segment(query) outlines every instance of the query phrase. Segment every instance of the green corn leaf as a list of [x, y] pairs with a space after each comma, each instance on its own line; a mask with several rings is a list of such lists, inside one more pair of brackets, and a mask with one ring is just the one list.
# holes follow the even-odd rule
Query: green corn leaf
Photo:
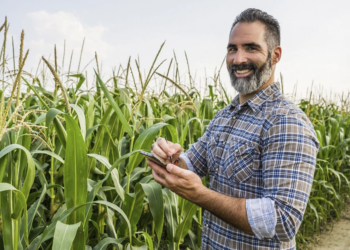
[[183, 145], [186, 138], [188, 129], [191, 122], [194, 121], [198, 121], [200, 125], [201, 123], [201, 122], [199, 118], [195, 117], [192, 118], [187, 121], [185, 126], [181, 134], [181, 135], [179, 143], [181, 145]]
[[155, 116], [154, 116], [152, 107], [151, 106], [150, 101], [146, 98], [144, 98], [143, 101], [146, 105], [145, 110], [146, 111], [145, 114], [146, 117], [150, 119], [146, 120], [147, 127], [151, 127], [153, 124]]
[[44, 150], [35, 150], [30, 152], [32, 155], [37, 154], [45, 154], [49, 155], [53, 157], [57, 160], [64, 164], [64, 160], [58, 155], [50, 151]]
[[114, 220], [113, 218], [115, 214], [114, 213], [111, 209], [107, 208], [107, 214], [106, 223], [106, 227], [107, 235], [110, 237], [117, 238], [117, 234], [115, 230]]
[[78, 82], [76, 86], [76, 88], [75, 92], [77, 92], [80, 88], [81, 86], [84, 82], [86, 78], [85, 77], [83, 74], [76, 74], [72, 75], [67, 75], [70, 77], [74, 77], [79, 79]]
[[155, 249], [153, 245], [153, 242], [151, 236], [145, 231], [141, 231], [143, 232], [137, 232], [135, 233], [139, 233], [141, 237], [142, 236], [145, 239], [148, 249]]
[[[142, 212], [143, 204], [143, 200], [145, 196], [145, 194], [141, 187], [142, 186], [136, 185], [135, 188], [135, 193], [131, 194], [126, 194], [123, 202], [123, 206], [122, 208], [124, 212], [127, 216], [130, 223], [132, 236], [136, 232], [137, 228], [137, 224], [140, 218]], [[122, 223], [118, 230], [118, 236], [120, 237], [124, 237], [128, 235], [128, 225], [126, 220], [122, 222]]]
[[[22, 78], [30, 89], [33, 91], [43, 105], [48, 109], [49, 109], [49, 107], [46, 103], [41, 97], [33, 86], [32, 87], [30, 83], [29, 85], [29, 83], [23, 76]], [[40, 82], [39, 83], [40, 85]]]
[[[112, 166], [107, 172], [102, 180], [95, 184], [93, 188], [89, 193], [87, 197], [87, 202], [92, 202], [94, 199], [97, 193], [100, 189], [102, 185], [109, 177], [112, 171], [117, 167], [124, 161], [132, 155], [140, 151], [138, 150], [137, 150], [124, 155], [114, 162]], [[92, 203], [91, 203], [89, 204], [88, 204], [85, 210], [85, 214], [84, 225], [87, 226], [89, 221], [91, 217]], [[129, 228], [130, 236], [131, 238], [131, 228]], [[127, 216], [124, 217], [127, 218]]]
[[[145, 173], [145, 168], [138, 167], [134, 169], [130, 175], [130, 183], [131, 183], [139, 178], [141, 175]], [[125, 176], [122, 181], [121, 184], [123, 188], [126, 188], [127, 184], [127, 177], [129, 176]], [[138, 151], [140, 151], [139, 149]]]
[[6, 170], [7, 160], [9, 158], [5, 157], [2, 157], [4, 158], [0, 158], [0, 183], [4, 181], [3, 180]]
[[[35, 175], [35, 165], [32, 157], [29, 151], [21, 145], [17, 144], [11, 144], [4, 148], [0, 152], [0, 159], [12, 151], [18, 149], [22, 150], [26, 155], [28, 167], [26, 171], [27, 173], [24, 180], [20, 193], [21, 195], [17, 195], [17, 201], [14, 207], [11, 204], [13, 203], [8, 201], [8, 199], [12, 199], [11, 195], [1, 195], [2, 208], [3, 222], [3, 227], [10, 227], [11, 221], [8, 215], [11, 215], [11, 218], [17, 220], [21, 213], [22, 208], [24, 208], [25, 218], [25, 227], [24, 232], [25, 238], [25, 242], [28, 243], [27, 215], [26, 203], [26, 199], [28, 198], [30, 190], [33, 184]], [[20, 228], [12, 228], [16, 235], [20, 230]], [[24, 194], [24, 206], [20, 196]], [[7, 235], [5, 240], [5, 244], [9, 240], [9, 236]], [[18, 242], [13, 243], [17, 246]], [[17, 238], [19, 236], [14, 236]], [[18, 227], [19, 225], [15, 226]], [[6, 217], [6, 219], [3, 218]]]
[[[120, 184], [119, 179], [119, 174], [117, 169], [115, 168], [111, 170], [111, 175], [115, 188], [116, 191], [121, 198], [123, 201], [125, 193], [124, 190]], [[109, 169], [111, 169], [112, 166], [111, 165], [106, 158], [100, 155], [94, 154], [88, 154], [88, 156], [93, 157], [103, 164], [104, 165]]]
[[[82, 208], [82, 207], [93, 204], [99, 204], [107, 206], [120, 214], [127, 223], [129, 226], [129, 232], [130, 236], [129, 238], [130, 242], [132, 240], [131, 233], [131, 229], [130, 224], [127, 217], [121, 208], [120, 208], [114, 204], [107, 201], [93, 201], [95, 202], [91, 202], [80, 205], [64, 211], [59, 215], [54, 217], [51, 222], [51, 224], [46, 227], [43, 233], [34, 239], [27, 248], [27, 250], [37, 250], [40, 246], [41, 243], [50, 239], [54, 236], [55, 228], [58, 221], [62, 222], [66, 220], [68, 216], [69, 216], [75, 211]], [[1, 190], [1, 185], [0, 187], [0, 192]]]
[[81, 131], [81, 133], [83, 136], [84, 141], [85, 141], [86, 131], [86, 122], [84, 113], [83, 109], [78, 106], [79, 105], [74, 104], [70, 104], [71, 107], [75, 110], [78, 117], [79, 122]]
[[[41, 203], [45, 196], [46, 192], [46, 185], [44, 185], [44, 186], [40, 193], [42, 193], [41, 194], [38, 200], [32, 205], [28, 211], [28, 220], [27, 229], [29, 233], [32, 226], [32, 224], [35, 218], [35, 216]], [[22, 224], [21, 233], [21, 237], [22, 245], [24, 246], [24, 230], [25, 222], [23, 217]]]
[[[23, 187], [22, 185], [21, 191], [24, 195], [27, 200], [28, 196], [31, 188], [34, 181], [35, 173], [35, 165], [32, 157], [29, 151], [21, 145], [17, 144], [11, 144], [6, 147], [0, 151], [0, 158], [4, 157], [6, 155], [10, 152], [14, 150], [18, 149], [22, 150], [26, 154], [28, 166], [27, 174], [24, 180]], [[18, 216], [20, 211], [18, 211], [17, 210]]]
[[163, 129], [167, 130], [170, 135], [171, 136], [167, 139], [170, 140], [172, 141], [170, 142], [177, 143], [178, 143], [179, 139], [178, 138], [178, 134], [176, 128], [172, 125], [169, 124]]
[[131, 242], [132, 235], [132, 231], [131, 224], [127, 216], [123, 211], [121, 208], [114, 204], [110, 202], [106, 201], [95, 201], [94, 204], [100, 204], [105, 205], [119, 213], [121, 215], [128, 226], [129, 232], [129, 239]]
[[210, 119], [210, 120], [214, 118], [213, 101], [209, 99], [204, 99], [202, 102], [200, 109], [201, 117], [203, 119]]
[[106, 250], [109, 245], [111, 244], [115, 244], [117, 245], [123, 242], [125, 238], [116, 239], [114, 238], [105, 238], [97, 244], [93, 249], [94, 250]]
[[[199, 248], [200, 244], [198, 247], [197, 244], [197, 237], [193, 231], [191, 230], [189, 230], [189, 231], [185, 238], [184, 242], [188, 245], [190, 249], [195, 249]], [[199, 239], [199, 242], [201, 242], [201, 239]]]
[[164, 219], [164, 205], [163, 198], [162, 189], [161, 185], [154, 181], [153, 181], [149, 183], [136, 183], [136, 189], [139, 184], [140, 184], [144, 192], [148, 199], [150, 208], [155, 224], [155, 228], [158, 239], [158, 244], [159, 244], [161, 237], [163, 229]]
[[92, 133], [94, 131], [101, 125], [99, 124], [97, 125], [96, 125], [92, 127], [89, 128], [86, 132], [86, 138], [90, 138], [89, 137]]
[[57, 119], [56, 115], [61, 114], [63, 114], [64, 113], [59, 110], [53, 108], [49, 110], [48, 111], [46, 115], [46, 126], [48, 127], [47, 131], [47, 135], [49, 135], [49, 129], [52, 121], [54, 125], [56, 130], [57, 135], [62, 144], [65, 149], [66, 145], [66, 140], [67, 134], [61, 122]]
[[184, 200], [185, 203], [183, 211], [183, 216], [182, 221], [181, 221], [176, 229], [174, 240], [175, 243], [179, 245], [183, 243], [184, 239], [184, 238], [188, 232], [191, 228], [191, 224], [194, 216], [198, 208], [198, 206], [188, 201]]
[[108, 100], [110, 105], [111, 105], [117, 114], [120, 120], [128, 134], [132, 137], [133, 136], [133, 132], [126, 119], [124, 115], [117, 104], [112, 97], [107, 88], [100, 78], [96, 72], [95, 70], [96, 78], [96, 79]]
[[43, 123], [46, 119], [46, 113], [41, 115], [36, 119], [37, 120], [33, 123], [36, 125]]
[[[138, 150], [140, 149], [144, 150], [149, 151], [154, 140], [160, 129], [165, 126], [169, 125], [165, 123], [157, 123], [142, 132], [137, 139], [133, 148], [134, 150]], [[132, 172], [134, 168], [140, 164], [144, 157], [140, 154], [136, 154], [131, 157], [127, 166], [126, 171], [129, 175]]]
[[169, 242], [174, 242], [175, 232], [178, 224], [179, 218], [178, 219], [177, 195], [169, 190], [169, 189], [166, 188], [162, 190], [163, 192], [163, 196], [165, 201], [164, 206], [165, 216], [167, 223], [166, 222], [167, 228], [167, 238]]
[[[84, 141], [80, 130], [73, 118], [68, 115], [65, 115], [67, 134], [67, 140], [64, 170], [64, 183], [65, 191], [64, 193], [67, 206], [67, 209], [73, 208], [86, 202], [87, 194], [87, 179], [88, 175], [87, 154]], [[83, 222], [85, 217], [85, 208], [80, 208], [79, 210], [75, 211], [68, 217], [67, 222], [69, 224], [75, 224], [79, 222]], [[77, 235], [73, 243], [73, 249], [80, 249], [85, 246], [83, 225], [82, 224], [78, 230]]]
[[66, 140], [67, 134], [62, 124], [57, 118], [56, 116], [54, 120], [53, 119], [53, 123], [54, 125], [56, 130], [57, 136], [61, 142], [63, 147], [66, 148]]
[[56, 115], [60, 114], [64, 114], [63, 112], [57, 109], [53, 108], [51, 108], [51, 110], [50, 108], [46, 114], [46, 125], [49, 129], [50, 127], [51, 122], [55, 119]]
[[[17, 194], [16, 199], [17, 197], [17, 202], [23, 210], [24, 212], [24, 239], [27, 245], [29, 244], [28, 237], [28, 216], [26, 206], [26, 200], [25, 195], [10, 184], [6, 183], [0, 183], [0, 189], [2, 206], [1, 211], [2, 209], [2, 215], [4, 208], [4, 204], [9, 203], [7, 204], [13, 203], [6, 199], [6, 195], [2, 195], [4, 191], [8, 191], [12, 192], [13, 191]], [[10, 238], [7, 238], [5, 242], [4, 240], [5, 248], [6, 249], [18, 249], [18, 243], [17, 241], [13, 241], [13, 246], [11, 243], [12, 239], [16, 237], [16, 236], [12, 234], [12, 232], [8, 230], [3, 230], [3, 235], [7, 237], [10, 236]], [[19, 214], [17, 215], [11, 216], [13, 220], [18, 220], [18, 218]], [[4, 231], [9, 231], [5, 233], [4, 235]], [[10, 216], [8, 219], [11, 220]], [[6, 218], [2, 218], [3, 220]]]
[[81, 222], [72, 225], [68, 225], [58, 221], [56, 225], [55, 230], [53, 244], [53, 250], [70, 250], [74, 239], [77, 233], [77, 231], [81, 224]]

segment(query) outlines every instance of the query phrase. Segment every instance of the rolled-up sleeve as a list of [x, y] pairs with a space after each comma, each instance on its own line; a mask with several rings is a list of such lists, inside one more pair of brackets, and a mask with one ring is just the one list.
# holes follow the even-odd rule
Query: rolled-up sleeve
[[277, 220], [275, 211], [274, 206], [274, 201], [268, 198], [261, 198], [259, 199], [247, 199], [246, 204], [247, 218], [253, 232], [258, 239], [269, 238], [273, 238], [275, 235], [275, 229]]
[[[258, 201], [249, 201], [247, 207], [248, 218], [250, 212], [250, 224], [255, 235], [259, 238], [268, 237], [273, 237], [281, 241], [289, 241], [294, 238], [301, 224], [311, 190], [316, 162], [316, 157], [319, 145], [316, 135], [312, 126], [305, 115], [299, 113], [282, 116], [278, 118], [267, 132], [263, 139], [264, 140], [261, 158], [262, 162], [264, 191], [263, 198]], [[274, 231], [268, 226], [275, 222], [275, 226]], [[270, 212], [271, 203], [274, 208], [274, 213]], [[263, 207], [258, 208], [259, 204], [266, 203]], [[262, 199], [267, 199], [271, 201], [264, 200]]]
[[187, 166], [187, 169], [193, 172], [193, 166], [191, 162], [186, 153], [181, 153], [180, 156], [180, 158], [184, 160]]

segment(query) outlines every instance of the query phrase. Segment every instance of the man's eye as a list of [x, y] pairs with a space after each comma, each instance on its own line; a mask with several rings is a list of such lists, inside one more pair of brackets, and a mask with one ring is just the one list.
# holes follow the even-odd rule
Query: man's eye
[[252, 51], [256, 49], [253, 47], [248, 47], [247, 49], [248, 51]]
[[237, 50], [234, 48], [228, 48], [227, 51], [229, 52], [233, 52]]

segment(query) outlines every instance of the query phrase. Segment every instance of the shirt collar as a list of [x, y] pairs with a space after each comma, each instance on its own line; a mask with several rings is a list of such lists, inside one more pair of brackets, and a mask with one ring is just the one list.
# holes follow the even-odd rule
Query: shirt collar
[[239, 111], [243, 106], [247, 106], [247, 105], [254, 111], [260, 110], [260, 112], [262, 108], [262, 104], [272, 95], [276, 92], [280, 91], [280, 86], [279, 82], [274, 82], [258, 92], [257, 94], [246, 102], [242, 104], [239, 103], [239, 95], [236, 95], [235, 97], [230, 104], [231, 108], [235, 108]]

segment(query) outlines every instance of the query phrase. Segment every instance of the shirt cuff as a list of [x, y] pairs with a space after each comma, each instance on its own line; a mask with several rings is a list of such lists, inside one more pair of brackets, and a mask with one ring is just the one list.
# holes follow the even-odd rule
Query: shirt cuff
[[248, 221], [250, 225], [253, 232], [258, 239], [269, 238], [273, 238], [275, 234], [275, 229], [277, 222], [277, 218], [274, 206], [274, 201], [268, 198], [261, 198], [257, 199], [246, 199], [246, 208]]
[[179, 157], [183, 160], [184, 160], [187, 166], [187, 169], [193, 172], [194, 170], [193, 171], [193, 166], [191, 162], [186, 153], [181, 153]]

